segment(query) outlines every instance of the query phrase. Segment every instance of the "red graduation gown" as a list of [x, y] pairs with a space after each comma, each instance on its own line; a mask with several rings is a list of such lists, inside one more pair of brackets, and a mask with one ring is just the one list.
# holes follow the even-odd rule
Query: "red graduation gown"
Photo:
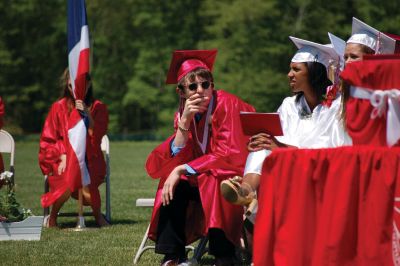
[[[228, 239], [237, 244], [240, 238], [241, 233], [243, 207], [233, 205], [224, 200], [220, 194], [220, 182], [236, 175], [242, 175], [248, 153], [246, 144], [248, 140], [242, 133], [239, 117], [240, 111], [256, 111], [252, 106], [244, 102], [237, 97], [219, 89], [213, 93], [213, 100], [212, 113], [209, 118], [205, 113], [198, 123], [191, 122], [189, 137], [187, 144], [176, 156], [172, 157], [170, 146], [171, 141], [175, 138], [175, 133], [151, 152], [146, 163], [146, 169], [151, 178], [160, 178], [150, 225], [149, 238], [156, 240], [159, 211], [162, 204], [161, 197], [163, 184], [170, 173], [176, 166], [186, 163], [196, 171], [199, 175], [188, 177], [182, 175], [181, 179], [187, 180], [194, 186], [198, 186], [201, 200], [201, 204], [189, 204], [186, 227], [186, 236], [188, 244], [207, 234], [209, 228], [219, 228], [224, 231]], [[201, 142], [206, 123], [210, 124], [205, 153], [203, 153], [197, 139]], [[175, 129], [177, 128], [178, 114], [175, 115]], [[199, 138], [196, 138], [196, 131]]]
[[[64, 174], [60, 175], [57, 174], [61, 154], [66, 154], [68, 145], [68, 119], [69, 115], [67, 101], [65, 97], [53, 104], [46, 119], [40, 139], [39, 164], [44, 175], [54, 174], [48, 177], [50, 188], [50, 192], [42, 195], [41, 202], [43, 207], [47, 207], [53, 204], [68, 188], [67, 183], [65, 179]], [[104, 180], [106, 169], [105, 161], [100, 147], [102, 138], [106, 133], [108, 125], [108, 112], [106, 107], [102, 102], [95, 100], [90, 109], [94, 122], [93, 136], [87, 134], [86, 153], [88, 164], [88, 168], [90, 175], [92, 185], [99, 186]]]

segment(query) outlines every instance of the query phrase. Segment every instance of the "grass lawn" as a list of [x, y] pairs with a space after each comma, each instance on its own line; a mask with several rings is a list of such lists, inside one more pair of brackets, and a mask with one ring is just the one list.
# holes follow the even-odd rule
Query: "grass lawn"
[[[147, 177], [144, 168], [144, 163], [148, 153], [158, 144], [154, 142], [112, 142], [110, 146], [111, 170], [111, 198], [112, 226], [107, 228], [89, 230], [82, 232], [69, 231], [68, 228], [73, 228], [76, 223], [75, 218], [60, 217], [58, 222], [62, 229], [43, 229], [41, 241], [0, 241], [0, 265], [132, 265], [135, 253], [138, 248], [149, 221], [151, 213], [151, 208], [140, 208], [135, 206], [136, 198], [150, 198], [154, 197], [157, 181]], [[37, 215], [42, 215], [42, 210], [40, 204], [40, 197], [43, 192], [43, 177], [37, 163], [38, 142], [17, 142], [15, 163], [16, 175], [16, 197], [23, 207], [29, 208]], [[151, 250], [144, 253], [138, 265], [159, 265], [161, 257]], [[71, 200], [61, 209], [67, 211], [73, 211], [77, 209], [75, 200]], [[94, 227], [95, 223], [92, 217], [87, 217], [85, 220], [88, 227]], [[205, 258], [204, 263], [208, 263], [211, 259]], [[102, 193], [105, 185], [101, 185]]]

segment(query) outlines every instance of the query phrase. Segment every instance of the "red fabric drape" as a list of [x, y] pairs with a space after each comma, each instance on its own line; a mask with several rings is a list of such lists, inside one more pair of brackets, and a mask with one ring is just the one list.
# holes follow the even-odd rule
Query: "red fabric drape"
[[[274, 265], [392, 265], [392, 235], [394, 225], [400, 224], [399, 215], [394, 209], [394, 201], [399, 192], [400, 168], [400, 148], [371, 147], [357, 146], [315, 150], [278, 150], [271, 154], [264, 164], [259, 191], [259, 209], [255, 226], [254, 243], [254, 262], [256, 266]], [[393, 238], [393, 242], [400, 246], [398, 240]]]
[[[400, 89], [400, 55], [376, 55], [372, 56], [364, 56], [364, 60], [347, 64], [345, 70], [340, 74], [343, 81], [352, 86], [375, 90], [379, 90]], [[349, 134], [353, 140], [353, 145], [367, 145], [386, 146], [386, 113], [382, 116], [371, 119], [371, 115], [373, 108], [369, 100], [364, 99], [350, 98], [346, 104], [346, 126]]]
[[347, 130], [353, 141], [353, 145], [358, 145], [369, 144], [377, 146], [386, 146], [386, 115], [372, 119], [370, 118], [373, 108], [369, 100], [364, 99], [360, 99], [350, 98], [346, 104], [346, 126]]

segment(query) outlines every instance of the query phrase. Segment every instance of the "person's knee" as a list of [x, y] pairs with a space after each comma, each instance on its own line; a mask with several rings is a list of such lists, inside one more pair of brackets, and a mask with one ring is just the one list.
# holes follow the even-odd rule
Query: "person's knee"
[[68, 188], [61, 196], [57, 201], [64, 203], [66, 201], [71, 197], [71, 192]]
[[208, 234], [209, 238], [209, 242], [210, 254], [211, 254], [217, 257], [227, 257], [234, 256], [235, 252], [235, 245], [228, 239], [227, 238], [223, 230], [218, 228], [210, 228]]

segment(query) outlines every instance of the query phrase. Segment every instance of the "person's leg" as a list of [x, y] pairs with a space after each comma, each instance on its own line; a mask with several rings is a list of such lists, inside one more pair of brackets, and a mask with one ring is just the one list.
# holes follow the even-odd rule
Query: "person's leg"
[[99, 190], [97, 186], [95, 185], [90, 184], [89, 186], [85, 187], [83, 187], [82, 192], [84, 200], [84, 202], [90, 204], [92, 209], [93, 215], [95, 218], [96, 222], [100, 227], [104, 226], [108, 226], [109, 224], [105, 219], [101, 212], [101, 200]]
[[255, 173], [248, 173], [242, 178], [238, 176], [222, 181], [220, 187], [221, 193], [226, 200], [231, 203], [239, 205], [247, 206], [251, 209], [253, 208], [252, 205], [256, 204], [256, 189], [258, 188], [260, 180], [260, 175]]
[[234, 265], [235, 261], [235, 248], [234, 244], [227, 239], [224, 232], [218, 228], [210, 228], [208, 233], [209, 239], [209, 253], [215, 256], [216, 260], [216, 264], [214, 265], [221, 266], [227, 266]]
[[57, 225], [57, 218], [59, 211], [63, 205], [69, 198], [71, 195], [71, 193], [69, 189], [67, 189], [54, 203], [51, 208], [50, 214], [48, 222], [48, 227], [56, 227]]
[[254, 173], [248, 173], [242, 178], [241, 188], [243, 195], [246, 196], [250, 194], [250, 193], [254, 193], [258, 188], [260, 183], [260, 174]]
[[244, 172], [244, 177], [235, 177], [221, 182], [221, 192], [224, 198], [231, 203], [240, 205], [249, 206], [249, 210], [251, 213], [256, 204], [257, 205], [255, 200], [256, 196], [256, 192], [259, 186], [261, 174], [263, 163], [266, 157], [270, 155], [271, 151], [266, 149], [255, 152], [252, 152], [248, 155]]
[[180, 262], [186, 260], [185, 246], [186, 244], [185, 228], [186, 224], [186, 213], [189, 201], [193, 196], [193, 194], [199, 194], [198, 188], [190, 186], [188, 182], [184, 181], [180, 181], [177, 186], [174, 193], [174, 197], [170, 204], [165, 206], [161, 206], [160, 211], [157, 229], [157, 238], [155, 252], [161, 254], [165, 254], [164, 262], [170, 260], [176, 260]]

